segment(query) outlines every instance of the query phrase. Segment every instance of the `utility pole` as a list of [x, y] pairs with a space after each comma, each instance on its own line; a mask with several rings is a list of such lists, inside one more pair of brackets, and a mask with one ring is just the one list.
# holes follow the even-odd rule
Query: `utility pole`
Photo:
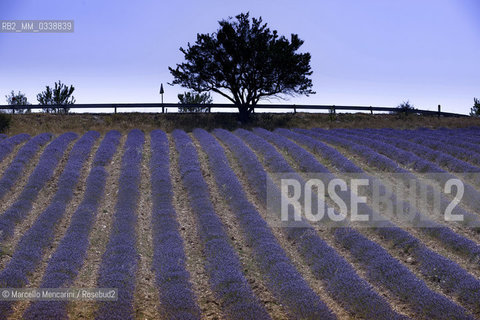
[[164, 104], [163, 97], [164, 91], [163, 87], [163, 83], [161, 83], [160, 90], [160, 92], [159, 92], [161, 96], [162, 109], [162, 113], [164, 113], [164, 109], [163, 102]]

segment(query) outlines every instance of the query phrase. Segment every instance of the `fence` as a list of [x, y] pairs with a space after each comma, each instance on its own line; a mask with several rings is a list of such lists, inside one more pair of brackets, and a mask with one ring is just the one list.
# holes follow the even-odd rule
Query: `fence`
[[[442, 106], [438, 105], [438, 111], [411, 109], [402, 110], [394, 107], [355, 106], [320, 105], [297, 105], [275, 104], [259, 104], [254, 106], [253, 113], [257, 109], [291, 110], [295, 113], [301, 110], [327, 110], [334, 114], [338, 111], [367, 111], [372, 114], [375, 112], [400, 112], [416, 114], [450, 117], [467, 117], [467, 115], [440, 111]], [[184, 104], [183, 105], [172, 103], [122, 103], [120, 104], [80, 104], [68, 105], [67, 107], [71, 109], [112, 109], [116, 114], [118, 109], [124, 108], [135, 109], [137, 108], [148, 109], [152, 108], [161, 109], [163, 114], [169, 108], [174, 108], [191, 106], [198, 107], [206, 107], [208, 112], [211, 112], [211, 109], [236, 109], [237, 105], [229, 104], [188, 105]], [[16, 109], [40, 109], [48, 106], [35, 105], [0, 105], [0, 110], [12, 110], [14, 114]], [[48, 105], [49, 108], [62, 108], [67, 106], [57, 105]]]

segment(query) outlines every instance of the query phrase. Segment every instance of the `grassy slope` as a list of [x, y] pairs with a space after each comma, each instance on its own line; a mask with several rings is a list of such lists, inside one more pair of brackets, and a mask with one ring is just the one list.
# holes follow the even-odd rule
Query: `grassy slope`
[[10, 129], [5, 133], [11, 135], [21, 133], [37, 134], [44, 132], [50, 132], [54, 134], [58, 134], [70, 131], [81, 133], [91, 130], [96, 130], [102, 133], [115, 129], [124, 132], [138, 127], [146, 132], [156, 129], [161, 129], [167, 132], [177, 129], [188, 131], [198, 127], [208, 130], [215, 128], [223, 128], [231, 130], [241, 127], [247, 128], [256, 127], [262, 127], [270, 130], [278, 127], [291, 128], [295, 127], [308, 128], [318, 127], [329, 128], [381, 128], [385, 127], [400, 128], [408, 128], [427, 127], [431, 128], [446, 127], [457, 127], [480, 126], [480, 118], [440, 118], [429, 116], [419, 116], [411, 115], [407, 117], [387, 114], [378, 115], [362, 114], [337, 114], [336, 119], [332, 120], [328, 114], [299, 113], [295, 114], [255, 114], [251, 122], [247, 125], [242, 126], [237, 120], [237, 115], [232, 113], [192, 114], [159, 114], [137, 113], [124, 113], [120, 114], [79, 114], [63, 115], [41, 114], [13, 115]]

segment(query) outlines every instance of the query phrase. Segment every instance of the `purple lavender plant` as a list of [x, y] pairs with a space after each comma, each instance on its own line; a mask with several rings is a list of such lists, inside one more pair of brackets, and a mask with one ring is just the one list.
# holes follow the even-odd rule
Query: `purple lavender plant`
[[[110, 131], [106, 135], [96, 152], [92, 168], [87, 179], [85, 193], [81, 203], [73, 215], [69, 226], [64, 237], [59, 244], [48, 263], [41, 285], [42, 288], [57, 288], [68, 287], [74, 280], [83, 264], [88, 247], [89, 241], [88, 237], [100, 204], [104, 191], [107, 175], [108, 175], [104, 167], [110, 162], [117, 149], [121, 135], [118, 131]], [[67, 301], [42, 301], [32, 303], [23, 316], [24, 319], [67, 319]]]
[[[74, 189], [78, 181], [80, 175], [80, 171], [88, 156], [95, 141], [99, 135], [97, 132], [88, 132], [75, 144], [69, 156], [65, 169], [59, 179], [58, 189], [52, 201], [45, 211], [42, 212], [32, 226], [21, 238], [10, 261], [0, 274], [0, 286], [19, 288], [28, 283], [28, 275], [35, 270], [36, 265], [41, 259], [44, 253], [44, 249], [53, 241], [55, 227], [65, 212], [66, 207], [72, 198]], [[0, 305], [0, 315], [4, 317], [10, 312], [11, 302], [3, 301]]]
[[180, 227], [177, 221], [176, 213], [172, 203], [173, 192], [170, 174], [169, 142], [166, 134], [160, 130], [154, 130], [151, 134], [151, 145], [152, 153], [150, 162], [153, 206], [152, 221], [154, 244], [154, 253], [153, 262], [160, 298], [160, 314], [167, 319], [200, 319], [200, 310], [195, 301], [195, 297], [189, 281], [190, 275], [185, 268], [186, 260], [182, 238], [179, 232]]
[[480, 165], [480, 146], [475, 144], [462, 142], [461, 138], [457, 136], [448, 137], [437, 133], [428, 133], [424, 130], [417, 129], [417, 130], [392, 130], [368, 130], [367, 132], [375, 134], [382, 134], [392, 138], [397, 138], [404, 139], [437, 152], [437, 158], [441, 159], [438, 161], [447, 161], [453, 159], [450, 156], [463, 161], [468, 162], [476, 166]]
[[[405, 211], [416, 217], [414, 221], [422, 221], [420, 230], [430, 236], [440, 241], [446, 247], [456, 253], [466, 256], [473, 261], [477, 260], [480, 256], [480, 247], [474, 242], [457, 234], [448, 228], [431, 220], [405, 201], [401, 201], [397, 200], [396, 195], [391, 196], [393, 208], [396, 212], [397, 207], [405, 208]], [[370, 148], [356, 144], [350, 141], [331, 134], [313, 133], [307, 130], [296, 130], [299, 132], [305, 133], [327, 142], [344, 147], [362, 157], [370, 165], [379, 169], [403, 174], [409, 179], [417, 180], [419, 179], [408, 171], [400, 167], [392, 160], [378, 154]], [[347, 164], [351, 161], [342, 155], [331, 157], [335, 149], [326, 145], [321, 142], [310, 137], [296, 133], [283, 129], [276, 129], [277, 132], [306, 146], [334, 164], [336, 163], [341, 171], [347, 170], [355, 164]], [[452, 211], [456, 214], [463, 215], [465, 219], [461, 223], [469, 227], [480, 227], [480, 220], [477, 215], [466, 211], [458, 206]], [[441, 194], [441, 203], [440, 210], [444, 210], [451, 203]], [[425, 185], [426, 190], [433, 199], [433, 188], [420, 182], [420, 184]], [[360, 170], [356, 173], [361, 173], [364, 178], [369, 179], [373, 178]], [[302, 151], [297, 150], [295, 154], [302, 154]]]
[[117, 200], [110, 237], [106, 250], [102, 257], [99, 274], [98, 284], [101, 288], [118, 288], [118, 301], [101, 302], [96, 319], [134, 319], [133, 299], [136, 277], [135, 277], [138, 261], [138, 254], [136, 250], [136, 234], [135, 230], [137, 205], [139, 197], [140, 173], [144, 141], [144, 135], [142, 131], [135, 129], [128, 134], [122, 163]]
[[[334, 132], [336, 135], [371, 148], [377, 152], [382, 154], [417, 172], [423, 173], [432, 179], [442, 184], [449, 179], [460, 179], [455, 175], [444, 170], [434, 163], [431, 162], [410, 151], [395, 147], [395, 141], [399, 141], [400, 139], [387, 138], [382, 135], [376, 135], [372, 137], [365, 133], [351, 130], [339, 130], [329, 131], [321, 129], [314, 129], [316, 132], [310, 131], [314, 134], [326, 134], [330, 135]], [[464, 182], [464, 193], [463, 202], [473, 208], [480, 208], [480, 193], [470, 184]], [[475, 172], [474, 179], [479, 180], [480, 175]], [[424, 150], [426, 154], [429, 152]], [[368, 135], [365, 137], [362, 135]], [[411, 143], [406, 141], [406, 143]]]
[[73, 133], [65, 133], [56, 139], [46, 147], [41, 157], [39, 162], [34, 171], [30, 176], [27, 184], [15, 203], [9, 208], [8, 208], [4, 214], [0, 216], [0, 241], [4, 241], [12, 235], [16, 224], [22, 220], [28, 213], [31, 210], [32, 206], [40, 191], [46, 183], [53, 175], [54, 170], [63, 156], [65, 151], [70, 143], [77, 138], [77, 134]]
[[15, 146], [26, 141], [30, 139], [30, 136], [27, 134], [19, 134], [14, 136], [0, 141], [0, 162], [4, 160], [13, 150]]
[[[256, 260], [267, 278], [267, 283], [278, 298], [290, 311], [292, 315], [301, 315], [302, 310], [309, 310], [307, 314], [315, 314], [315, 308], [321, 318], [333, 318], [332, 314], [324, 304], [320, 302], [308, 285], [292, 264], [270, 230], [268, 225], [255, 208], [247, 199], [242, 187], [235, 174], [229, 165], [223, 149], [214, 138], [204, 130], [197, 129], [193, 132], [208, 156], [210, 166], [215, 176], [216, 182], [236, 216], [245, 235], [249, 246], [253, 248]], [[385, 301], [376, 295], [366, 283], [361, 283], [354, 273], [353, 269], [349, 269], [342, 273], [338, 270], [339, 278], [348, 279], [351, 285], [358, 289], [360, 293], [353, 295], [344, 293], [342, 297], [349, 301], [350, 297], [363, 297], [370, 302], [371, 308], [346, 303], [353, 313], [369, 315], [378, 319], [382, 316], [391, 319], [394, 314], [389, 308]], [[338, 263], [343, 261], [335, 253], [328, 257]], [[333, 250], [323, 243], [322, 249], [328, 249], [333, 254]], [[337, 270], [347, 265], [340, 263], [336, 265]]]
[[235, 252], [231, 246], [224, 228], [213, 207], [207, 185], [203, 178], [197, 153], [189, 136], [184, 131], [176, 130], [172, 132], [179, 157], [179, 168], [183, 184], [188, 192], [188, 199], [195, 215], [203, 244], [206, 260], [206, 270], [210, 277], [210, 284], [214, 293], [225, 311], [228, 318], [233, 319], [269, 319], [268, 315], [253, 293], [243, 274], [240, 262]]
[[36, 136], [30, 140], [21, 148], [16, 156], [4, 173], [0, 181], [0, 199], [2, 199], [5, 195], [12, 187], [23, 172], [26, 166], [38, 151], [41, 147], [50, 141], [52, 137], [52, 135], [48, 133], [44, 133]]
[[[464, 306], [475, 313], [480, 312], [480, 305], [472, 302], [476, 299], [480, 301], [480, 281], [476, 279], [455, 263], [427, 248], [418, 240], [403, 230], [393, 225], [374, 229], [381, 237], [390, 242], [393, 246], [411, 254], [419, 261], [422, 272], [425, 277], [429, 279], [433, 278], [438, 279], [440, 287], [446, 292], [454, 294]], [[470, 240], [455, 234], [450, 229], [444, 228], [426, 228], [423, 230], [442, 242], [455, 249], [455, 242], [458, 247], [458, 251], [462, 250], [462, 244], [466, 249], [466, 251], [474, 257], [478, 257], [478, 246]], [[303, 140], [308, 140], [306, 136]], [[282, 131], [283, 135], [286, 132]]]
[[[470, 318], [464, 309], [444, 297], [429, 290], [426, 285], [412, 274], [406, 268], [402, 269], [401, 264], [377, 244], [367, 239], [352, 228], [335, 228], [336, 240], [345, 246], [343, 239], [348, 239], [336, 235], [345, 233], [357, 239], [362, 250], [370, 250], [372, 256], [379, 256], [380, 260], [360, 260], [370, 272], [384, 281], [378, 283], [387, 286], [392, 293], [412, 306], [412, 310], [421, 318], [441, 318], [448, 319], [449, 317], [461, 315], [462, 318]], [[422, 262], [426, 264], [435, 263], [436, 268], [457, 272], [456, 279], [469, 286], [470, 292], [476, 292], [479, 282], [456, 264], [427, 249], [415, 238], [408, 233], [386, 221], [383, 227], [372, 228], [382, 237], [393, 243], [398, 247], [412, 250], [416, 254], [421, 255]], [[294, 172], [282, 156], [269, 144], [261, 138], [245, 130], [240, 129], [235, 132], [255, 150], [263, 155], [266, 165], [276, 172]], [[402, 277], [398, 276], [392, 276], [384, 271], [385, 266], [391, 268], [395, 264], [394, 269], [402, 273]], [[411, 287], [402, 287], [403, 282], [396, 282], [400, 279], [407, 281]], [[469, 301], [464, 300], [463, 302], [476, 311], [477, 306], [468, 304]], [[427, 262], [425, 252], [429, 252], [433, 258]], [[439, 303], [443, 306], [443, 310], [435, 309]], [[375, 277], [369, 276], [370, 281], [377, 281]], [[370, 256], [366, 251], [360, 251], [365, 256]], [[411, 291], [413, 286], [417, 287], [415, 291]], [[386, 263], [379, 265], [379, 261]], [[419, 293], [413, 297], [412, 293]], [[428, 295], [422, 294], [428, 291]], [[447, 267], [446, 262], [450, 262]]]

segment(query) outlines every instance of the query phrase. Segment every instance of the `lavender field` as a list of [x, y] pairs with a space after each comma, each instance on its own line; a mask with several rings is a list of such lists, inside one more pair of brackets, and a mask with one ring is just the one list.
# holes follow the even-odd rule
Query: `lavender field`
[[[399, 130], [395, 129], [277, 129], [273, 131], [258, 128], [250, 131], [241, 129], [235, 131], [194, 129], [192, 133], [132, 130], [127, 134], [111, 131], [104, 135], [92, 130], [80, 136], [76, 133], [0, 136], [0, 288], [118, 288], [118, 301], [70, 301], [0, 300], [0, 319], [382, 319], [480, 319], [480, 128]], [[451, 212], [464, 218], [460, 221], [446, 221], [425, 206], [414, 205], [403, 194], [391, 194], [392, 208], [404, 207], [422, 226], [397, 218], [365, 227], [356, 222], [328, 227], [305, 219], [299, 227], [279, 227], [268, 201], [273, 195], [267, 184], [273, 185], [274, 198], [283, 196], [278, 173], [286, 173], [300, 181], [308, 179], [308, 173], [320, 173], [332, 178], [346, 179], [351, 174], [367, 178], [378, 178], [387, 189], [398, 183], [390, 174], [398, 174], [420, 183], [431, 193], [444, 182], [440, 177], [461, 181], [464, 186], [463, 198]], [[371, 196], [359, 211], [370, 217], [382, 216], [374, 207]], [[453, 195], [443, 190], [438, 199], [440, 209], [448, 210]], [[334, 199], [325, 198], [325, 207], [337, 210]]]

